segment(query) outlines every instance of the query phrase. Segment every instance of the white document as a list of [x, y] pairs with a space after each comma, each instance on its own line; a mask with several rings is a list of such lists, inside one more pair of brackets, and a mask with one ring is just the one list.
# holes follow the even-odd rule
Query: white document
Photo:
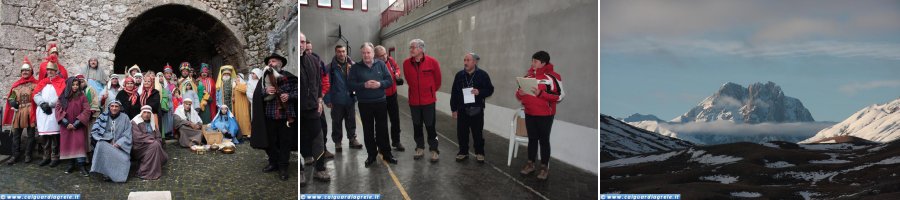
[[464, 103], [466, 104], [475, 102], [475, 96], [476, 95], [472, 94], [473, 88], [469, 87], [471, 88], [463, 88], [462, 91], [464, 99]]
[[520, 88], [522, 90], [526, 93], [531, 95], [535, 95], [532, 90], [532, 88], [536, 88], [538, 86], [538, 82], [537, 79], [533, 78], [529, 78], [517, 77], [517, 81]]

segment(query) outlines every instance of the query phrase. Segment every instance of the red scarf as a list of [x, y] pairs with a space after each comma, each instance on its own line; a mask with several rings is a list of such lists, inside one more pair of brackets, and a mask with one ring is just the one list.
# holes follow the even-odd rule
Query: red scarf
[[[127, 89], [127, 86], [125, 86], [123, 89], [128, 95], [130, 102], [131, 100], [131, 105], [134, 105], [136, 102], [137, 104], [137, 95], [135, 94], [137, 90], [136, 87], [131, 89], [132, 90]], [[134, 79], [130, 77], [127, 77], [124, 82], [124, 86], [128, 84], [126, 83], [131, 82], [134, 86]]]
[[[49, 76], [46, 78], [40, 79], [37, 83], [35, 89], [32, 93], [32, 99], [40, 92], [44, 89], [44, 87], [48, 85], [48, 84], [53, 86], [58, 96], [62, 95], [62, 93], [64, 90], [66, 86], [65, 79], [61, 78], [60, 76], [56, 76], [56, 77], [51, 79]], [[31, 117], [31, 122], [34, 123], [36, 122], [36, 114], [32, 114]], [[37, 105], [33, 105], [33, 110], [36, 111], [36, 109]]]
[[141, 106], [146, 105], [147, 100], [150, 96], [152, 92], [154, 89], [154, 85], [155, 81], [152, 81], [148, 84], [143, 84], [143, 93], [141, 94], [141, 98], [140, 103], [141, 101]]
[[[27, 78], [21, 78], [15, 82], [13, 84], [11, 88], [8, 93], [8, 99], [14, 88], [21, 85], [31, 83], [35, 83], [38, 81], [33, 77], [35, 76], [30, 76]], [[12, 117], [14, 116], [13, 111], [8, 102], [7, 101], [4, 113], [8, 113], [3, 117], [2, 125], [7, 125], [12, 123]], [[32, 105], [32, 112], [36, 111], [36, 107]], [[33, 98], [29, 98], [28, 101], [33, 103]]]

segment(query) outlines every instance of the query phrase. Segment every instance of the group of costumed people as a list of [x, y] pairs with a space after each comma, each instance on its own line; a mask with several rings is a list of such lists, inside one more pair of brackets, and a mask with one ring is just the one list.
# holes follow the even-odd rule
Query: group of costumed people
[[[89, 176], [90, 172], [100, 173], [106, 181], [125, 182], [132, 166], [131, 160], [137, 160], [137, 177], [147, 180], [159, 179], [168, 157], [163, 148], [166, 139], [178, 139], [178, 145], [185, 148], [204, 143], [203, 131], [220, 132], [237, 145], [251, 139], [251, 107], [254, 95], [263, 96], [267, 89], [258, 83], [263, 74], [261, 69], [252, 69], [246, 78], [229, 65], [219, 67], [217, 78], [212, 77], [209, 64], [202, 63], [197, 75], [189, 62], [180, 63], [181, 76], [176, 75], [172, 67], [167, 64], [162, 72], [142, 71], [137, 64], [127, 69], [124, 75], [108, 74], [106, 70], [100, 68], [97, 58], [89, 59], [81, 74], [69, 76], [69, 72], [59, 61], [59, 49], [54, 41], [47, 45], [47, 55], [39, 65], [38, 75], [33, 75], [35, 70], [27, 57], [23, 58], [19, 79], [14, 82], [8, 94], [2, 124], [13, 129], [13, 154], [6, 164], [11, 165], [21, 162], [30, 164], [35, 146], [40, 146], [42, 160], [38, 166], [56, 167], [63, 160], [70, 160], [71, 164], [66, 173], [80, 171], [82, 176]], [[266, 63], [271, 59], [287, 60], [277, 54], [266, 59]], [[269, 148], [266, 141], [259, 148]]]

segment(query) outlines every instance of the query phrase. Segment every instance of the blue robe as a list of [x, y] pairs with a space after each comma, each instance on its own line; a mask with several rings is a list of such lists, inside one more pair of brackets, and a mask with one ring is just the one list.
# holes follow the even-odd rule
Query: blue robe
[[224, 115], [220, 113], [216, 115], [215, 119], [213, 119], [210, 123], [209, 129], [212, 131], [219, 131], [228, 134], [232, 136], [232, 143], [237, 144], [241, 143], [236, 139], [239, 134], [240, 130], [236, 120], [230, 111], [229, 111]]
[[[131, 121], [125, 113], [120, 113], [116, 118], [112, 118], [108, 112], [102, 114], [93, 124], [91, 132], [91, 137], [97, 141], [92, 160], [91, 172], [95, 172], [103, 174], [107, 176], [115, 182], [126, 182], [131, 165], [130, 160], [130, 156], [132, 145], [132, 132]], [[116, 143], [121, 148], [117, 148], [108, 142]]]

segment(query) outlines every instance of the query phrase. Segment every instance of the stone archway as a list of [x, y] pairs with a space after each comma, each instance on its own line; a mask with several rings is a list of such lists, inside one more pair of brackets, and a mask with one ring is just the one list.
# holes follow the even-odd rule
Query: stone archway
[[125, 21], [117, 41], [111, 51], [116, 55], [113, 64], [114, 73], [124, 73], [125, 69], [135, 64], [140, 65], [143, 71], [152, 70], [159, 72], [168, 63], [177, 69], [179, 63], [185, 61], [190, 62], [195, 69], [199, 71], [200, 62], [210, 64], [213, 73], [217, 72], [218, 67], [225, 64], [230, 64], [241, 70], [245, 62], [244, 48], [246, 44], [243, 37], [237, 29], [227, 23], [219, 12], [200, 3], [178, 4], [148, 5], [134, 14]]

